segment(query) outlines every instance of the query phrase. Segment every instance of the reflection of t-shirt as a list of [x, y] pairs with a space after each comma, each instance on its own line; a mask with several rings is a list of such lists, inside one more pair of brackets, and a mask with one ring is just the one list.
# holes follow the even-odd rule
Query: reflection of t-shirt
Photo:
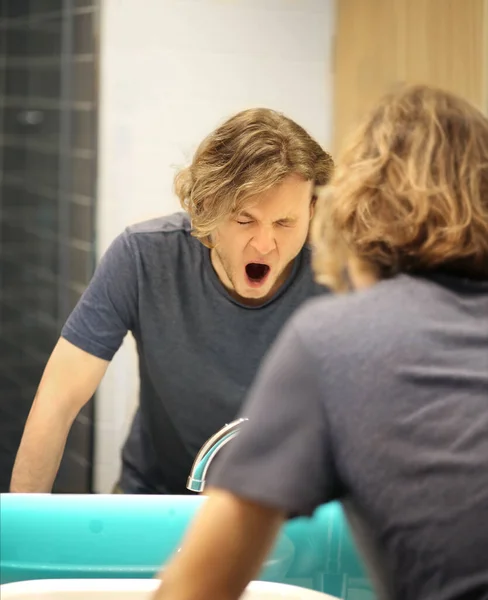
[[402, 275], [355, 294], [310, 300], [289, 322], [266, 359], [241, 414], [249, 418], [238, 437], [227, 447], [209, 475], [209, 483], [232, 491], [241, 496], [296, 514], [310, 514], [319, 504], [341, 498], [359, 546], [368, 563], [381, 598], [433, 600], [488, 598], [488, 282], [472, 282], [440, 276], [427, 279]]
[[295, 261], [293, 271], [285, 285], [266, 303], [257, 307], [244, 306], [228, 294], [212, 267], [208, 249], [192, 236], [189, 218], [184, 212], [131, 226], [114, 241], [102, 259], [91, 283], [64, 327], [62, 336], [85, 351], [106, 360], [111, 360], [129, 330], [137, 342], [140, 373], [140, 404], [123, 451], [123, 468], [119, 485], [125, 493], [162, 493], [183, 494], [187, 492], [185, 485], [196, 454], [207, 439], [236, 416], [263, 356], [288, 318], [306, 300], [327, 290], [314, 282], [310, 265], [310, 251], [305, 247]]

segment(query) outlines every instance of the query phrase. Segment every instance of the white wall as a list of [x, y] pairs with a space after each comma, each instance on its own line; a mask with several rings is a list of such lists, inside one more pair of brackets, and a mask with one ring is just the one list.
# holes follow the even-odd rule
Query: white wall
[[[101, 51], [98, 230], [98, 250], [101, 255], [113, 239], [127, 224], [179, 209], [172, 192], [172, 179], [176, 168], [188, 162], [197, 144], [224, 119], [242, 109], [254, 106], [267, 106], [281, 111], [298, 122], [326, 147], [332, 142], [332, 95], [331, 56], [333, 33], [333, 0], [105, 0], [101, 5]], [[137, 400], [137, 363], [132, 338], [128, 339], [115, 358], [99, 391], [97, 402], [97, 418], [95, 491], [108, 492], [118, 474], [120, 449]]]

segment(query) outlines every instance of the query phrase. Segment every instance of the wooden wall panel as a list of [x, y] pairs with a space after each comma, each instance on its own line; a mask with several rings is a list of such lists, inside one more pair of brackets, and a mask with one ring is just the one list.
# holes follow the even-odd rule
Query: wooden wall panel
[[397, 83], [431, 83], [459, 93], [483, 109], [488, 108], [488, 81], [487, 40], [488, 0], [337, 0], [337, 12], [334, 69], [334, 150], [338, 151], [344, 138], [364, 112], [384, 93]]

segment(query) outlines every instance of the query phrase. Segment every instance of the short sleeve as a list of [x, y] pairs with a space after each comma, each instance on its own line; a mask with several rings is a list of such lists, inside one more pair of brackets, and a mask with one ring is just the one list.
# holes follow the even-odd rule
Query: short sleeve
[[114, 240], [102, 258], [90, 283], [62, 329], [61, 336], [76, 346], [93, 355], [105, 360], [111, 360], [121, 345], [128, 331], [133, 329], [137, 312], [138, 284], [135, 254], [130, 242], [129, 234], [126, 230]]
[[222, 455], [209, 471], [209, 485], [228, 490], [241, 497], [282, 510], [291, 515], [309, 515], [321, 504], [336, 498], [338, 487], [328, 430], [325, 406], [319, 383], [320, 374], [316, 359], [307, 348], [299, 333], [300, 317], [292, 319], [282, 332], [265, 359], [240, 415], [249, 419], [237, 437], [221, 451]]

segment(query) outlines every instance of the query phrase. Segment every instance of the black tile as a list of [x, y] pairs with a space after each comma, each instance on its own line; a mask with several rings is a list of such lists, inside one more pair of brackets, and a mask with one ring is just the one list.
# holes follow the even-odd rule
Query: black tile
[[24, 379], [31, 383], [37, 388], [42, 377], [46, 362], [34, 362], [32, 361], [26, 364], [20, 365], [16, 368], [16, 372], [20, 380]]
[[2, 205], [8, 216], [10, 210], [18, 209], [19, 214], [24, 214], [26, 219], [34, 217], [42, 225], [54, 227], [52, 219], [55, 211], [57, 211], [57, 197], [49, 197], [24, 188], [21, 181], [19, 185], [10, 185], [4, 184], [2, 188]]
[[42, 312], [50, 315], [54, 318], [56, 318], [58, 314], [58, 290], [57, 286], [45, 282], [41, 285], [37, 284], [37, 308]]
[[45, 67], [37, 67], [30, 70], [28, 81], [28, 90], [29, 96], [36, 98], [57, 99], [61, 96], [61, 66], [58, 62]]
[[26, 17], [35, 14], [41, 14], [54, 11], [61, 11], [63, 2], [62, 0], [4, 0], [5, 13], [9, 18], [22, 17]]
[[58, 311], [58, 288], [56, 284], [40, 280], [41, 281], [34, 281], [29, 285], [18, 284], [14, 286], [6, 286], [6, 290], [3, 295], [3, 304], [7, 307], [15, 307], [29, 312], [33, 314], [42, 314], [46, 319], [47, 315], [55, 321]]
[[10, 185], [4, 182], [0, 189], [1, 189], [2, 199], [2, 206], [4, 210], [11, 207], [15, 207], [20, 205], [24, 196], [25, 192], [20, 186], [16, 186]]
[[[0, 54], [6, 57], [6, 43], [5, 28], [5, 24], [2, 6], [3, 6], [2, 0], [0, 0]], [[0, 72], [0, 77], [3, 77], [3, 73]], [[3, 64], [2, 67], [3, 70]]]
[[24, 230], [21, 239], [14, 242], [4, 241], [2, 245], [2, 251], [3, 259], [17, 265], [20, 270], [35, 269], [54, 273], [58, 273], [58, 262], [59, 256], [58, 243], [56, 239], [43, 238], [36, 233]]
[[15, 341], [15, 337], [19, 332], [19, 328], [22, 328], [22, 313], [18, 311], [22, 308], [21, 307], [17, 307], [3, 303], [2, 304], [2, 315], [3, 321], [10, 336], [10, 339]]
[[82, 158], [77, 157], [72, 159], [72, 193], [92, 197], [94, 196], [96, 182], [95, 179], [95, 163], [94, 159]]
[[11, 18], [16, 17], [28, 16], [30, 9], [30, 0], [4, 0], [3, 4], [6, 16]]
[[34, 241], [37, 254], [37, 266], [52, 272], [58, 272], [59, 266], [59, 245], [56, 240], [38, 239]]
[[0, 454], [8, 449], [17, 452], [18, 446], [28, 415], [32, 403], [33, 395], [30, 402], [26, 401], [20, 401], [21, 394], [19, 394], [20, 388], [12, 390], [5, 386], [3, 379], [0, 374], [0, 393], [6, 402], [0, 401]]
[[15, 364], [6, 363], [8, 368], [0, 368], [0, 388], [7, 394], [15, 390], [16, 393], [22, 392], [19, 396], [19, 400], [14, 404], [1, 406], [3, 404], [0, 399], [0, 423], [13, 422], [16, 416], [21, 416], [25, 419], [29, 410], [45, 366], [39, 363], [34, 367], [32, 361], [25, 360], [21, 363]]
[[25, 147], [7, 146], [3, 148], [2, 158], [3, 174], [7, 175], [24, 176], [24, 172], [27, 158], [27, 151]]
[[[8, 261], [4, 259], [0, 263], [2, 287], [3, 287], [3, 294], [7, 294], [8, 289], [15, 297], [16, 295], [20, 296], [28, 286], [26, 281], [24, 281], [24, 274], [22, 269], [19, 269], [17, 264]], [[0, 338], [1, 340], [1, 333]]]
[[59, 177], [59, 159], [58, 155], [51, 153], [38, 152], [36, 149], [29, 148], [26, 153], [26, 163], [27, 175], [32, 186], [38, 185], [45, 186], [54, 189], [58, 189]]
[[11, 476], [15, 459], [20, 442], [22, 431], [18, 424], [11, 425], [11, 424], [1, 425], [0, 426], [0, 493], [8, 493], [9, 491]]
[[2, 332], [2, 339], [22, 351], [22, 358], [15, 368], [8, 372], [9, 377], [13, 385], [20, 389], [22, 401], [32, 401], [39, 383], [43, 370], [40, 366], [46, 364], [58, 337], [56, 327], [39, 322], [35, 315], [23, 307], [18, 307], [17, 313], [10, 308], [10, 320], [3, 325]]
[[73, 54], [89, 54], [93, 53], [94, 49], [93, 20], [93, 13], [82, 13], [74, 16], [74, 21], [73, 25], [74, 29], [74, 39]]
[[71, 453], [68, 447], [63, 456], [53, 489], [53, 493], [72, 494], [82, 494], [91, 492], [92, 468], [91, 462], [83, 457]]
[[59, 332], [58, 329], [53, 328], [37, 323], [32, 323], [29, 328], [29, 333], [25, 342], [26, 344], [26, 350], [31, 349], [36, 356], [44, 356], [46, 361], [47, 361], [54, 348], [59, 336]]
[[4, 364], [8, 361], [14, 361], [19, 362], [23, 360], [24, 354], [21, 348], [11, 343], [2, 336], [0, 336], [0, 361]]
[[97, 98], [96, 87], [96, 73], [93, 61], [89, 61], [77, 62], [79, 61], [73, 63], [72, 70], [72, 85], [73, 83], [72, 96], [73, 100], [77, 101], [92, 102], [96, 102]]
[[60, 14], [56, 14], [51, 18], [47, 18], [18, 22], [12, 22], [5, 30], [5, 40], [8, 58], [27, 58], [54, 57], [59, 56], [62, 46], [62, 27], [63, 21]]
[[44, 144], [50, 147], [55, 147], [59, 143], [61, 114], [59, 110], [48, 109], [50, 110], [20, 110], [16, 108], [7, 107], [4, 114], [5, 132], [9, 136], [18, 135], [20, 140], [26, 143], [32, 142], [36, 144]]
[[28, 26], [25, 22], [21, 24], [15, 23], [6, 28], [2, 33], [5, 37], [6, 52], [9, 59], [28, 56], [29, 52], [29, 39]]
[[71, 246], [68, 250], [69, 264], [69, 275], [70, 281], [80, 285], [86, 285], [90, 280], [93, 274], [94, 266], [93, 252], [88, 250], [83, 249]]
[[14, 242], [19, 244], [28, 243], [30, 240], [30, 236], [26, 230], [22, 225], [14, 224], [6, 222], [2, 222], [2, 244], [7, 244]]
[[36, 66], [32, 68], [16, 66], [7, 66], [5, 73], [5, 95], [8, 97], [19, 97], [24, 99], [28, 96], [35, 98], [56, 99], [60, 97], [61, 91], [61, 71], [59, 61], [45, 66]]
[[63, 8], [63, 0], [30, 0], [30, 10], [31, 14], [40, 14], [48, 12], [62, 12]]
[[[4, 297], [7, 301], [9, 297], [16, 298], [20, 298], [28, 287], [27, 282], [27, 278], [22, 261], [25, 257], [21, 254], [12, 254], [8, 255], [8, 244], [3, 244], [1, 249], [2, 253], [1, 270], [1, 278], [2, 291], [0, 299]], [[6, 319], [6, 313], [4, 312], [1, 317]], [[0, 306], [4, 305], [0, 301]], [[0, 334], [1, 339], [1, 331]]]
[[[10, 377], [9, 378], [8, 374], [2, 371], [0, 374], [0, 384], [1, 398], [9, 397], [10, 401], [18, 392], [19, 388], [19, 384]], [[11, 418], [12, 404], [8, 404], [5, 402], [0, 401], [0, 422], [7, 422], [7, 420]]]
[[26, 129], [25, 125], [23, 122], [22, 116], [25, 111], [16, 107], [17, 108], [9, 107], [8, 106], [4, 108], [3, 119], [4, 117], [4, 125], [3, 130], [6, 135], [16, 135], [24, 137]]
[[5, 71], [5, 96], [20, 97], [24, 98], [28, 93], [29, 88], [28, 73], [26, 69], [21, 68], [7, 67]]
[[70, 206], [70, 237], [79, 240], [91, 243], [94, 241], [94, 216], [92, 207], [88, 206], [71, 203]]
[[95, 407], [94, 400], [93, 398], [83, 406], [80, 411], [77, 419], [86, 424], [94, 420], [95, 416]]
[[66, 448], [73, 452], [75, 452], [80, 456], [84, 457], [86, 460], [90, 460], [92, 455], [93, 439], [92, 441], [93, 433], [93, 427], [91, 422], [82, 422], [79, 420], [75, 420], [69, 434], [67, 441]]
[[41, 230], [55, 234], [59, 234], [59, 213], [57, 207], [57, 203], [50, 203], [46, 201], [41, 203], [37, 207], [35, 217], [35, 226]]
[[74, 0], [74, 4], [75, 8], [80, 8], [96, 6], [97, 4], [97, 0]]
[[34, 58], [59, 56], [62, 49], [62, 30], [63, 20], [59, 14], [52, 18], [33, 21], [28, 32], [28, 55]]
[[96, 144], [95, 115], [95, 111], [76, 110], [78, 111], [72, 111], [72, 144], [73, 148], [78, 149], [95, 150]]
[[76, 306], [81, 297], [82, 294], [78, 291], [70, 287], [69, 289], [67, 286], [65, 294], [66, 293], [68, 311], [68, 315], [65, 316], [67, 317]]
[[27, 193], [27, 200], [33, 203], [26, 206], [21, 204], [14, 209], [6, 209], [4, 219], [8, 223], [18, 225], [22, 225], [28, 229], [34, 229], [57, 235], [59, 219], [58, 204], [56, 199], [46, 198], [40, 196], [33, 193]]

